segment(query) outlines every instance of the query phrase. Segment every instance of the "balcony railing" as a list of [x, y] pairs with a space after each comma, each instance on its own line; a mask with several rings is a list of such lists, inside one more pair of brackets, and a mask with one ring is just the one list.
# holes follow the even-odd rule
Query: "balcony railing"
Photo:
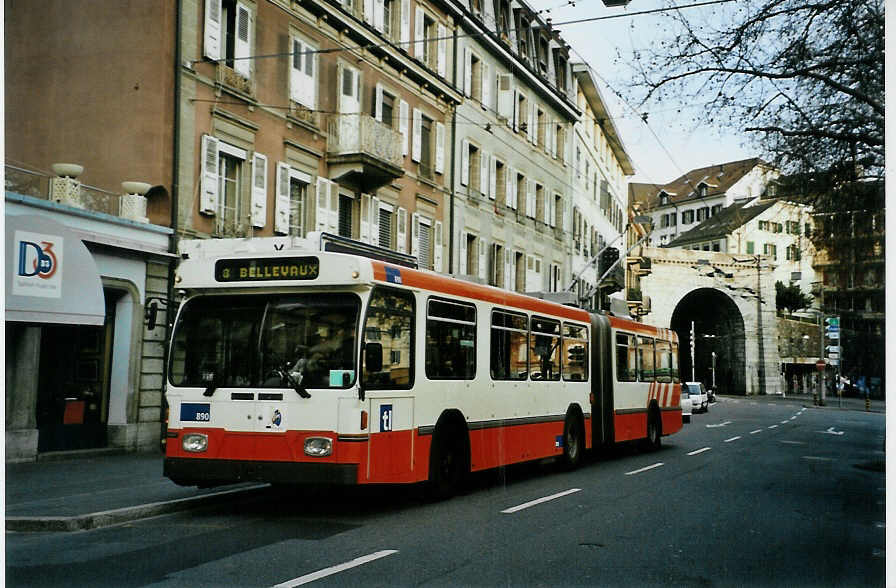
[[328, 151], [330, 155], [340, 155], [363, 154], [377, 160], [383, 161], [400, 168], [403, 163], [401, 148], [402, 135], [397, 131], [376, 120], [371, 116], [363, 114], [339, 114], [331, 117], [328, 123]]
[[62, 203], [92, 211], [118, 216], [120, 211], [121, 194], [110, 192], [81, 183], [78, 194], [69, 195], [69, 199], [61, 200], [50, 193], [51, 177], [46, 174], [9, 165], [5, 165], [5, 191], [47, 200], [56, 200]]

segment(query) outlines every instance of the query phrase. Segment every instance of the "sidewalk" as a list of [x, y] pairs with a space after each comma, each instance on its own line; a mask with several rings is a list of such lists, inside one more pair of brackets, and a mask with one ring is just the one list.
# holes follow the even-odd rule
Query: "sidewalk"
[[205, 489], [178, 486], [162, 475], [162, 455], [158, 453], [110, 453], [75, 454], [56, 460], [6, 464], [5, 487], [6, 531], [69, 531], [90, 529], [192, 508], [234, 498], [234, 494], [245, 493], [268, 485], [248, 483]]
[[[828, 410], [839, 410], [866, 411], [865, 398], [843, 397], [841, 407], [841, 399], [834, 394], [826, 396], [825, 406], [818, 406], [814, 404], [813, 394], [786, 394], [786, 396], [778, 395], [746, 396], [725, 396], [725, 398], [777, 403], [791, 403], [800, 404], [809, 408]], [[870, 400], [870, 412], [881, 413], [886, 413], [884, 400]]]

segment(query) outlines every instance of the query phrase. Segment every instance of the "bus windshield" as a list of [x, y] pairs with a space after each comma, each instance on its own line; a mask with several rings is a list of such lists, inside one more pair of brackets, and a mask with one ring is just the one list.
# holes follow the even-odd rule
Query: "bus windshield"
[[296, 295], [236, 295], [195, 297], [184, 305], [174, 330], [169, 373], [171, 385], [202, 387], [212, 391], [218, 387], [259, 388], [346, 388], [354, 382], [356, 371], [356, 338], [360, 301], [354, 294], [316, 293]]

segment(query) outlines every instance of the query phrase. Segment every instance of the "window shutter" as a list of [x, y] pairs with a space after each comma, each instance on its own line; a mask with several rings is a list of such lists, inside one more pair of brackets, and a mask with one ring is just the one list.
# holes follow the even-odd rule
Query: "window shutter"
[[491, 93], [492, 85], [492, 80], [490, 76], [490, 69], [487, 63], [483, 62], [481, 65], [481, 100], [482, 105], [486, 110], [492, 107]]
[[442, 272], [443, 246], [443, 223], [440, 221], [435, 221], [435, 231], [434, 242], [435, 244], [433, 254], [433, 270], [436, 272]]
[[257, 228], [265, 227], [266, 219], [267, 189], [267, 156], [257, 153], [253, 153], [252, 168], [252, 175], [253, 179], [252, 183], [251, 204], [251, 221], [253, 226]]
[[221, 0], [206, 0], [205, 5], [204, 44], [204, 55], [210, 59], [215, 60], [219, 60], [222, 55], [221, 32]]
[[420, 233], [419, 225], [420, 221], [418, 213], [413, 213], [412, 217], [411, 232], [411, 255], [418, 258], [418, 264], [423, 265], [419, 259], [420, 247], [419, 239]]
[[461, 145], [461, 155], [460, 184], [467, 187], [469, 183], [469, 167], [470, 163], [469, 152], [469, 141], [463, 138]]
[[380, 201], [377, 197], [371, 195], [370, 212], [370, 244], [377, 245], [384, 247], [389, 247], [389, 243], [380, 243], [379, 223], [380, 219], [380, 209], [379, 205]]
[[498, 270], [500, 262], [498, 258], [499, 252], [499, 246], [496, 244], [492, 244], [491, 248], [490, 267], [489, 265], [490, 277], [490, 285], [498, 285]]
[[437, 31], [438, 38], [437, 43], [437, 71], [438, 75], [444, 78], [447, 72], [447, 27], [440, 23], [438, 24]]
[[292, 48], [293, 54], [290, 63], [290, 75], [289, 79], [290, 93], [290, 99], [297, 102], [302, 102], [303, 93], [302, 90], [302, 83], [305, 77], [302, 68], [304, 55], [302, 54], [303, 46], [299, 39], [292, 38]]
[[407, 250], [407, 211], [404, 207], [399, 207], [397, 213], [396, 242], [396, 250], [404, 254]]
[[238, 73], [247, 78], [251, 78], [252, 64], [252, 60], [248, 59], [251, 55], [251, 30], [252, 26], [251, 17], [251, 13], [246, 5], [237, 2], [236, 27], [236, 34], [234, 44], [234, 70]]
[[384, 31], [384, 0], [374, 0], [374, 20], [373, 24], [377, 31]]
[[330, 188], [328, 179], [318, 176], [316, 184], [315, 226], [317, 231], [324, 232], [328, 230], [329, 216]]
[[409, 47], [408, 43], [411, 41], [410, 32], [410, 19], [411, 9], [410, 0], [401, 0], [400, 17], [400, 36], [401, 48], [408, 52]]
[[408, 103], [400, 99], [399, 102], [399, 118], [398, 125], [399, 131], [402, 136], [402, 156], [406, 156], [408, 153], [408, 146], [409, 136], [408, 136], [409, 112]]
[[370, 227], [371, 223], [370, 219], [371, 213], [371, 196], [368, 194], [362, 194], [360, 204], [360, 241], [366, 243], [370, 243], [371, 241]]
[[478, 247], [478, 275], [483, 281], [487, 279], [487, 261], [486, 257], [487, 247], [485, 241], [481, 237], [477, 239]]
[[423, 44], [420, 42], [424, 40], [424, 12], [421, 6], [416, 6], [415, 18], [414, 41], [412, 54], [420, 60], [422, 60], [425, 53]]
[[283, 162], [278, 162], [277, 166], [276, 185], [276, 192], [274, 226], [275, 233], [286, 234], [289, 232], [290, 208], [291, 203], [290, 198], [289, 173], [290, 169], [289, 165]]
[[528, 179], [526, 183], [527, 192], [526, 195], [526, 215], [534, 218], [536, 215], [536, 205], [535, 184], [534, 180]]
[[468, 272], [467, 261], [467, 233], [461, 230], [459, 244], [458, 267], [458, 273], [465, 276]]
[[529, 105], [527, 131], [529, 142], [536, 143], [537, 139], [536, 120], [537, 122], [536, 107], [536, 102], [530, 98], [527, 101]]
[[464, 52], [464, 74], [463, 91], [465, 96], [470, 97], [472, 88], [472, 52], [469, 47], [465, 47]]
[[339, 195], [338, 184], [331, 180], [327, 180], [327, 184], [329, 185], [329, 200], [327, 230], [334, 234], [338, 234], [339, 230]]
[[489, 175], [489, 198], [495, 201], [497, 192], [497, 183], [496, 165], [497, 161], [495, 156], [493, 154], [490, 158]]
[[412, 151], [411, 156], [413, 161], [419, 162], [421, 158], [422, 146], [422, 115], [421, 111], [415, 108], [413, 109], [412, 132]]
[[218, 184], [218, 139], [208, 135], [202, 135], [202, 168], [200, 202], [200, 212], [206, 214], [213, 215], [217, 212], [219, 195]]
[[489, 163], [490, 159], [488, 154], [480, 149], [480, 184], [479, 188], [482, 195], [485, 196], [489, 194]]
[[516, 209], [517, 205], [517, 181], [515, 170], [508, 166], [506, 177], [507, 177], [507, 208]]
[[363, 18], [364, 22], [368, 24], [373, 25], [374, 21], [374, 0], [363, 0]]
[[512, 122], [513, 114], [515, 109], [514, 100], [515, 94], [513, 90], [513, 74], [497, 74], [497, 110], [498, 116], [505, 118], [508, 122]]
[[555, 127], [553, 123], [549, 123], [546, 132], [547, 151], [552, 157], [556, 157], [556, 146]]
[[436, 121], [435, 126], [435, 140], [436, 144], [435, 155], [435, 173], [444, 174], [445, 158], [445, 149], [446, 129], [444, 124]]
[[382, 122], [383, 91], [382, 85], [378, 82], [375, 87], [375, 108], [374, 117], [377, 121]]
[[515, 285], [513, 270], [513, 255], [508, 246], [504, 251], [504, 282], [503, 287], [509, 290], [513, 290]]

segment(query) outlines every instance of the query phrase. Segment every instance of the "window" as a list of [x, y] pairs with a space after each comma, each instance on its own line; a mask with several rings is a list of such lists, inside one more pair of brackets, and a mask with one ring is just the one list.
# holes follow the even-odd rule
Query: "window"
[[419, 169], [422, 176], [428, 178], [434, 178], [433, 161], [433, 120], [422, 114], [421, 121], [421, 142], [420, 165]]
[[378, 216], [378, 225], [377, 244], [381, 247], [393, 249], [397, 246], [393, 242], [393, 232], [394, 234], [393, 224], [394, 210], [392, 206], [381, 202], [377, 212]]
[[709, 207], [702, 207], [697, 209], [697, 216], [696, 218], [698, 222], [700, 222], [709, 218]]
[[289, 182], [289, 214], [288, 235], [295, 236], [304, 237], [306, 232], [305, 226], [307, 193], [308, 183], [296, 177], [290, 177]]
[[490, 374], [493, 380], [524, 380], [528, 377], [527, 356], [528, 340], [527, 319], [526, 315], [505, 311], [494, 310], [492, 314], [491, 326], [490, 361]]
[[722, 208], [722, 204], [716, 204], [718, 205], [713, 205], [710, 210], [710, 216], [714, 216], [720, 212]]
[[[414, 343], [413, 330], [415, 311], [414, 296], [409, 292], [377, 287], [372, 291], [365, 321], [365, 347], [381, 350], [383, 359], [381, 369], [376, 371], [371, 370], [364, 363], [362, 381], [363, 385], [370, 389], [409, 389], [413, 382], [413, 359]], [[370, 352], [368, 348], [363, 356]]]
[[467, 380], [475, 378], [476, 366], [476, 310], [474, 305], [445, 300], [429, 299], [428, 306], [426, 330], [425, 367], [427, 379], [453, 379]]
[[536, 116], [536, 143], [539, 148], [544, 149], [546, 148], [546, 116], [544, 111], [538, 108]]
[[516, 105], [516, 109], [514, 113], [514, 129], [523, 134], [528, 134], [529, 116], [529, 107], [527, 98], [525, 94], [521, 92], [517, 92]]
[[563, 227], [563, 210], [562, 197], [559, 193], [555, 193], [554, 198], [554, 205], [552, 210], [553, 214], [551, 216], [551, 227]]
[[562, 371], [563, 379], [569, 381], [584, 381], [588, 379], [588, 332], [586, 327], [564, 323], [563, 328], [562, 351]]
[[673, 362], [672, 345], [670, 341], [666, 341], [661, 339], [656, 339], [656, 382], [668, 383], [673, 381]]
[[537, 220], [547, 224], [547, 222], [545, 203], [545, 191], [543, 185], [536, 183], [535, 186], [535, 213], [534, 215]]
[[668, 196], [665, 192], [661, 192], [659, 196], [660, 206], [664, 206], [668, 204]]
[[655, 376], [654, 339], [646, 337], [638, 337], [638, 349], [639, 381], [645, 382], [649, 382], [653, 381]]
[[620, 382], [632, 382], [637, 381], [637, 349], [634, 344], [634, 335], [623, 333], [616, 333], [616, 379]]
[[392, 93], [384, 89], [381, 85], [377, 84], [374, 88], [374, 93], [372, 102], [373, 110], [373, 117], [387, 127], [397, 129], [395, 122], [397, 99]]
[[694, 210], [687, 210], [682, 212], [682, 224], [692, 224], [694, 221]]
[[502, 161], [495, 159], [495, 193], [493, 195], [497, 204], [509, 206], [507, 199], [507, 179], [506, 166]]
[[561, 376], [560, 369], [561, 354], [560, 349], [560, 321], [538, 317], [532, 317], [531, 324], [530, 348], [529, 352], [532, 359], [532, 367], [530, 374], [531, 380], [540, 380], [559, 381]]
[[518, 292], [522, 292], [525, 290], [526, 266], [525, 254], [518, 251], [514, 253], [513, 269], [514, 271], [514, 284], [513, 289]]
[[707, 196], [707, 192], [708, 188], [707, 184], [701, 182], [697, 187], [697, 195], [702, 198]]
[[475, 55], [471, 53], [470, 64], [471, 86], [470, 91], [471, 97], [476, 101], [482, 103], [482, 87], [483, 83], [482, 68], [482, 61]]
[[787, 247], [786, 250], [786, 260], [791, 261], [801, 261], [801, 254], [800, 250], [798, 246], [794, 244]]
[[338, 235], [350, 238], [353, 236], [353, 212], [354, 200], [351, 196], [344, 194], [339, 194], [338, 203]]
[[489, 284], [500, 288], [504, 288], [505, 274], [505, 264], [504, 260], [506, 255], [504, 247], [496, 242], [492, 247], [490, 263]]
[[555, 157], [563, 163], [566, 163], [566, 131], [565, 127], [561, 125], [556, 125], [554, 135], [556, 143], [554, 147], [554, 151]]
[[558, 51], [556, 49], [554, 53], [555, 65], [556, 85], [559, 90], [566, 91], [567, 87], [567, 71], [566, 73], [567, 58]]
[[429, 15], [424, 13], [423, 20], [423, 37], [426, 42], [422, 43], [423, 47], [423, 62], [432, 69], [436, 69], [437, 65], [437, 30], [436, 23]]
[[204, 54], [209, 58], [216, 61], [223, 59], [223, 63], [244, 78], [251, 78], [252, 70], [252, 60], [248, 59], [252, 53], [253, 16], [248, 6], [236, 0], [206, 0], [204, 36]]
[[399, 22], [400, 14], [399, 4], [400, 0], [383, 0], [383, 32], [385, 37], [392, 40], [399, 40], [400, 23]]
[[763, 253], [768, 256], [770, 256], [773, 260], [777, 260], [777, 250], [776, 245], [772, 244], [764, 244]]
[[219, 236], [234, 236], [241, 235], [243, 231], [243, 221], [246, 217], [247, 207], [243, 193], [243, 164], [246, 158], [246, 151], [236, 148], [222, 142], [218, 142], [218, 152], [212, 156], [217, 156], [217, 192], [218, 196], [216, 214], [216, 231]]
[[316, 101], [316, 87], [315, 70], [316, 48], [302, 39], [292, 37], [293, 53], [290, 62], [290, 72], [289, 85], [290, 99], [303, 105], [310, 109], [314, 109]]

